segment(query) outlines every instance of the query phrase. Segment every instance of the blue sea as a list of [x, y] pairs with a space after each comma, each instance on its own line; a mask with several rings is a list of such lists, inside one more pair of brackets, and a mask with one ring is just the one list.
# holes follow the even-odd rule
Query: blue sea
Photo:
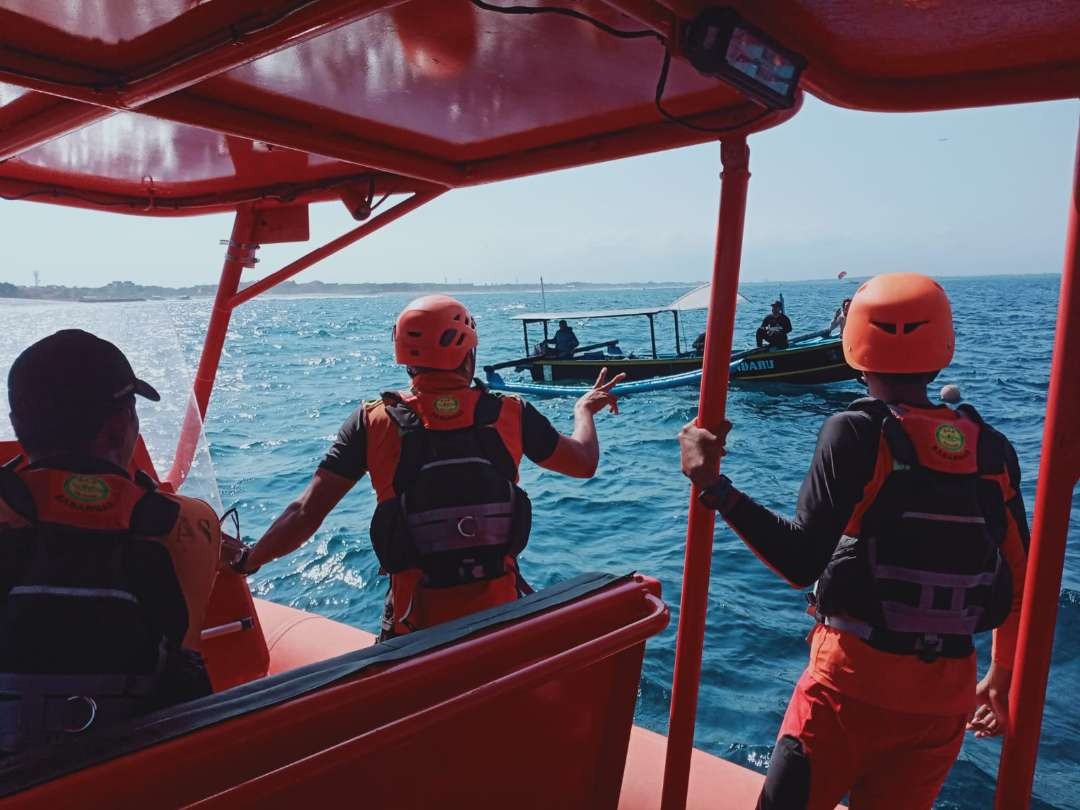
[[[393, 364], [389, 330], [406, 297], [262, 298], [241, 307], [233, 318], [205, 428], [206, 441], [188, 488], [222, 506], [239, 506], [243, 534], [253, 540], [306, 484], [339, 426], [361, 400], [407, 384], [404, 372]], [[696, 389], [676, 389], [626, 397], [618, 414], [597, 417], [603, 454], [597, 476], [587, 481], [567, 479], [524, 463], [521, 478], [534, 503], [534, 532], [521, 564], [529, 581], [538, 588], [586, 570], [640, 571], [660, 579], [674, 615], [669, 629], [648, 644], [636, 722], [662, 732], [667, 725], [689, 488], [679, 472], [676, 432], [696, 413]], [[720, 756], [763, 771], [789, 694], [806, 661], [804, 598], [768, 572], [731, 532], [721, 525], [716, 536], [696, 744]], [[1030, 513], [1036, 485], [1060, 278], [1047, 275], [945, 280], [954, 305], [958, 336], [957, 358], [938, 381], [959, 384], [966, 399], [1015, 443], [1023, 470], [1023, 491]], [[63, 326], [82, 325], [115, 340], [128, 352], [137, 370], [163, 391], [163, 404], [140, 406], [146, 435], [159, 466], [166, 469], [210, 310], [209, 300], [114, 304], [4, 302], [0, 307], [0, 358], [7, 364], [29, 341]], [[724, 469], [737, 485], [764, 504], [790, 516], [822, 420], [862, 394], [856, 382], [806, 390], [787, 387], [732, 388], [727, 412], [734, 425]], [[252, 581], [257, 595], [375, 631], [385, 588], [366, 534], [375, 500], [362, 481], [299, 552], [265, 567]], [[1075, 809], [1080, 788], [1080, 714], [1072, 701], [1080, 691], [1080, 509], [1074, 500], [1071, 557], [1066, 564], [1033, 807]], [[461, 296], [475, 314], [481, 335], [480, 365], [516, 358], [526, 349], [516, 314], [538, 310], [583, 310], [664, 305], [688, 287], [653, 288], [566, 292], [470, 294]], [[747, 345], [770, 301], [781, 291], [797, 333], [821, 328], [854, 285], [851, 281], [743, 285], [735, 346]], [[990, 808], [1000, 743], [968, 739], [936, 807], [943, 808]], [[582, 344], [617, 338], [626, 353], [649, 349], [648, 321], [643, 319], [573, 323]], [[534, 403], [564, 433], [572, 428], [572, 399], [542, 399]], [[683, 315], [683, 345], [701, 331], [705, 313]], [[661, 352], [675, 344], [672, 324], [660, 316], [656, 336]]]

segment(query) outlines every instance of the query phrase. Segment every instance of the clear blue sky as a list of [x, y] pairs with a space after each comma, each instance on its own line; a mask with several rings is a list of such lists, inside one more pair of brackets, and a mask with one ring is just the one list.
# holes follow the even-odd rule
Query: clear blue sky
[[[793, 122], [751, 138], [751, 186], [743, 269], [744, 280], [822, 278], [845, 269], [855, 276], [900, 269], [918, 269], [938, 275], [1060, 271], [1067, 200], [1080, 106], [1076, 101], [916, 115], [881, 115], [844, 110], [810, 99]], [[534, 282], [542, 272], [547, 281], [593, 280], [626, 281], [705, 279], [710, 271], [718, 188], [719, 148], [708, 145], [516, 181], [454, 192], [353, 247], [299, 278], [342, 282], [387, 281]], [[45, 283], [100, 285], [116, 279], [176, 285], [216, 282], [230, 219], [220, 216], [164, 220], [130, 218], [31, 203], [2, 203], [4, 243], [0, 257], [0, 280], [29, 284], [36, 268]], [[353, 226], [342, 206], [326, 204], [312, 208], [313, 237], [322, 241]], [[256, 276], [303, 252], [296, 245], [263, 250]]]

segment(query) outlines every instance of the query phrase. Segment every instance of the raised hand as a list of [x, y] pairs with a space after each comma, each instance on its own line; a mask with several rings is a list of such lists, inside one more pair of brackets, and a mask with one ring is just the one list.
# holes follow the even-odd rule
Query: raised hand
[[606, 380], [608, 370], [605, 366], [600, 372], [594, 386], [575, 403], [575, 409], [581, 409], [592, 415], [607, 407], [613, 414], [618, 414], [617, 396], [610, 390], [620, 382], [624, 380], [626, 375], [622, 373], [617, 374], [610, 381]]

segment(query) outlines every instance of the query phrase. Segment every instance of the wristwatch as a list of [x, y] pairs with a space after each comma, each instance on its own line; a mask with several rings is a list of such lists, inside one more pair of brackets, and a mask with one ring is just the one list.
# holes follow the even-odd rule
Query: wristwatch
[[261, 566], [256, 566], [253, 570], [246, 567], [252, 548], [251, 546], [244, 546], [239, 555], [231, 561], [230, 566], [235, 573], [245, 576], [251, 575], [257, 572]]
[[701, 490], [698, 499], [701, 504], [716, 511], [722, 516], [726, 516], [742, 497], [741, 493], [735, 488], [728, 477], [721, 474], [715, 482]]

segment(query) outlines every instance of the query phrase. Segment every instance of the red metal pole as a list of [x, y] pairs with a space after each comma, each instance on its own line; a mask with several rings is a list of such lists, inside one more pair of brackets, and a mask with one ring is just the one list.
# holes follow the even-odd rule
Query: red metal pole
[[[709, 587], [714, 526], [714, 512], [698, 504], [696, 487], [691, 490], [684, 569], [661, 810], [684, 810], [688, 791]], [[697, 425], [708, 428], [716, 428], [724, 420], [737, 295], [749, 170], [749, 150], [744, 136], [721, 142], [721, 155], [723, 169], [719, 216]]]
[[1080, 321], [1080, 135], [1077, 150], [1055, 342], [1032, 531], [1010, 701], [1010, 721], [1001, 756], [995, 808], [1005, 810], [1027, 807], [1031, 796], [1057, 614], [1073, 490], [1080, 473], [1080, 422], [1075, 418], [1080, 404]]
[[349, 232], [308, 253], [276, 272], [248, 286], [242, 291], [234, 293], [227, 303], [230, 309], [240, 305], [301, 272], [311, 266], [376, 231], [442, 194], [444, 189], [417, 192]]
[[213, 387], [232, 311], [231, 300], [237, 291], [244, 267], [251, 264], [256, 248], [254, 238], [257, 219], [252, 205], [245, 205], [237, 209], [230, 239], [193, 386], [194, 409], [189, 406], [181, 431], [172, 467], [164, 480], [175, 490], [181, 485], [190, 469]]

